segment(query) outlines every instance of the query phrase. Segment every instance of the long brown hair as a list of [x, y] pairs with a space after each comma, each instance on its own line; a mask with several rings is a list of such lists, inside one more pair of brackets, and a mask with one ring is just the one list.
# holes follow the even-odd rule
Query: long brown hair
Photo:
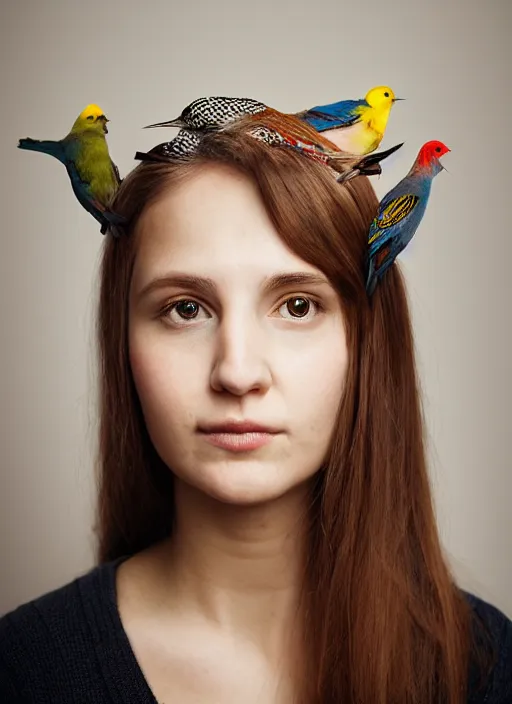
[[[97, 518], [97, 559], [100, 563], [137, 552], [172, 534], [173, 527], [173, 474], [157, 455], [146, 430], [131, 374], [127, 342], [129, 285], [137, 247], [137, 220], [144, 208], [176, 183], [212, 163], [228, 163], [254, 180], [279, 236], [297, 255], [323, 271], [339, 294], [346, 321], [349, 367], [329, 457], [314, 479], [309, 510], [309, 540], [304, 581], [304, 626], [307, 661], [303, 666], [305, 704], [393, 704], [446, 702], [460, 704], [466, 701], [467, 679], [473, 644], [470, 607], [449, 571], [437, 532], [425, 457], [423, 424], [414, 356], [414, 345], [404, 283], [398, 265], [391, 267], [369, 301], [365, 289], [365, 261], [368, 229], [379, 205], [369, 180], [361, 176], [340, 187], [326, 167], [284, 148], [271, 148], [233, 128], [230, 132], [205, 137], [195, 156], [185, 162], [140, 164], [123, 182], [112, 208], [127, 219], [124, 236], [106, 236], [102, 261], [98, 329], [100, 376], [99, 496]], [[481, 659], [482, 674], [492, 664]]]

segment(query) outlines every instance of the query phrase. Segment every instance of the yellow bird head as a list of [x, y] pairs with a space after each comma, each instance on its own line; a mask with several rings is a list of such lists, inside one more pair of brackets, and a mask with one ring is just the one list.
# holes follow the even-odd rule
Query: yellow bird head
[[74, 124], [72, 130], [75, 131], [80, 131], [86, 129], [96, 130], [107, 135], [108, 131], [106, 124], [109, 121], [101, 108], [95, 104], [89, 104], [79, 115]]
[[392, 89], [388, 86], [377, 86], [370, 90], [364, 98], [370, 107], [378, 109], [390, 109], [392, 105], [395, 101], [401, 99], [396, 97]]

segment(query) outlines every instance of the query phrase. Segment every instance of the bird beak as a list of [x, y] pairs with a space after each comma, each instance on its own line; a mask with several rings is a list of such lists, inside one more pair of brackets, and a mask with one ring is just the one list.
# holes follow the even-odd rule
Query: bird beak
[[103, 129], [105, 134], [108, 134], [108, 130], [106, 126], [106, 123], [110, 121], [108, 119], [105, 115], [101, 114], [97, 119], [97, 120], [102, 122], [103, 124]]
[[[447, 173], [450, 173], [444, 164], [439, 160], [438, 161], [438, 162], [441, 167], [441, 169], [447, 171]], [[449, 148], [447, 153], [451, 152], [451, 148], [450, 150]], [[446, 156], [446, 153], [445, 155], [442, 156]]]
[[406, 100], [403, 98], [399, 98], [397, 97], [393, 99], [393, 102]]
[[145, 126], [144, 129], [159, 127], [167, 127], [174, 126], [172, 121], [167, 121], [165, 122], [157, 123]]

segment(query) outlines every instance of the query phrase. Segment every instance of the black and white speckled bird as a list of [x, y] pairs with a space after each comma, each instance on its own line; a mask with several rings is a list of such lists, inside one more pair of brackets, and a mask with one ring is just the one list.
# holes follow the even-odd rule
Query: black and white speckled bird
[[239, 119], [251, 115], [257, 115], [270, 109], [264, 103], [248, 98], [232, 98], [219, 96], [217, 97], [204, 97], [195, 100], [184, 109], [179, 117], [169, 121], [157, 123], [146, 126], [146, 128], [163, 127], [176, 127], [203, 131], [216, 130], [232, 123]]
[[193, 154], [198, 146], [203, 136], [203, 133], [182, 129], [173, 140], [159, 144], [146, 153], [138, 151], [135, 155], [135, 160], [146, 161], [154, 161], [165, 162], [176, 159], [185, 158]]

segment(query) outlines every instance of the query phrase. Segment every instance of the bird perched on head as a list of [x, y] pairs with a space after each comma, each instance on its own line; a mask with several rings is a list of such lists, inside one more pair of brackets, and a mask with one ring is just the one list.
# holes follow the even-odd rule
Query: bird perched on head
[[348, 100], [316, 107], [293, 114], [282, 113], [258, 101], [248, 98], [234, 98], [218, 96], [197, 99], [188, 105], [177, 118], [164, 122], [148, 125], [147, 128], [162, 127], [177, 127], [192, 130], [211, 131], [225, 128], [231, 124], [245, 118], [261, 121], [269, 119], [298, 118], [318, 132], [329, 131], [329, 140], [340, 149], [353, 154], [366, 154], [375, 150], [382, 140], [393, 103], [398, 100], [391, 89], [385, 85], [370, 89], [364, 100]]
[[403, 143], [394, 146], [387, 150], [367, 155], [352, 154], [340, 151], [333, 145], [315, 138], [314, 135], [305, 136], [303, 129], [297, 130], [294, 122], [287, 126], [285, 120], [280, 120], [273, 126], [269, 125], [269, 121], [265, 120], [260, 126], [252, 124], [248, 131], [252, 136], [271, 146], [281, 146], [294, 149], [306, 156], [322, 163], [329, 167], [340, 184], [360, 175], [373, 176], [382, 173], [380, 162], [402, 147]]
[[117, 167], [111, 160], [105, 136], [108, 132], [107, 125], [108, 120], [101, 108], [94, 104], [90, 104], [83, 110], [75, 121], [70, 131], [63, 139], [56, 141], [41, 141], [30, 138], [20, 139], [18, 148], [45, 153], [58, 159], [66, 168], [75, 195], [80, 203], [101, 225], [101, 232], [105, 233], [110, 224], [120, 224], [121, 219], [107, 208], [121, 181]]
[[[321, 162], [331, 169], [339, 182], [344, 182], [358, 175], [372, 175], [381, 173], [380, 162], [403, 145], [399, 144], [385, 151], [365, 156], [344, 153], [313, 129], [292, 115], [265, 113], [253, 118], [246, 116], [236, 121], [237, 129], [245, 130], [249, 135], [273, 147], [278, 146], [291, 148], [308, 157]], [[204, 136], [212, 130], [181, 129], [177, 136], [169, 142], [159, 144], [148, 152], [137, 152], [135, 158], [142, 161], [166, 161], [189, 157], [197, 150]], [[224, 131], [234, 128], [235, 123], [228, 123]]]
[[198, 98], [186, 106], [178, 117], [171, 120], [147, 125], [146, 129], [161, 127], [176, 127], [190, 130], [211, 131], [221, 129], [245, 117], [253, 115], [260, 115], [268, 111], [275, 112], [263, 103], [249, 98], [233, 98], [220, 96]]
[[367, 154], [378, 148], [384, 135], [391, 109], [394, 103], [402, 99], [396, 97], [392, 89], [388, 86], [378, 86], [371, 89], [366, 95], [364, 99], [356, 100], [345, 100], [319, 106], [297, 113], [299, 117], [320, 132], [329, 131], [329, 139], [337, 145], [340, 149], [358, 154]]
[[399, 253], [403, 251], [414, 235], [424, 215], [429, 198], [433, 179], [444, 168], [439, 159], [451, 150], [444, 143], [434, 140], [424, 144], [407, 176], [394, 187], [381, 201], [378, 213], [371, 225], [368, 238], [368, 267], [366, 287], [368, 295], [372, 294], [378, 282], [392, 264]]

